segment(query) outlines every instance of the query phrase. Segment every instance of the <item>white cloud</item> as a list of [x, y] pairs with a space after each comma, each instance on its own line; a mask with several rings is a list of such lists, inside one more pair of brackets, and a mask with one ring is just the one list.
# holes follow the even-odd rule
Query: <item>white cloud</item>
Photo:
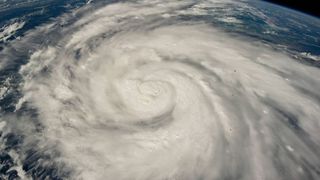
[[[179, 14], [181, 8], [190, 2], [182, 1], [139, 1], [139, 3], [117, 3], [84, 13], [82, 17], [73, 24], [54, 31], [58, 42], [37, 50], [20, 72], [24, 76], [23, 100], [28, 102], [39, 111], [39, 120], [44, 127], [39, 139], [43, 139], [39, 148], [54, 147], [61, 153], [61, 157], [57, 157], [58, 161], [66, 164], [73, 170], [72, 175], [76, 179], [195, 179], [201, 177], [205, 179], [222, 179], [226, 177], [236, 177], [240, 174], [245, 179], [279, 179], [283, 176], [274, 165], [274, 158], [291, 166], [286, 167], [289, 172], [297, 177], [305, 177], [295, 171], [300, 161], [293, 161], [292, 156], [303, 157], [309, 164], [316, 165], [319, 161], [319, 156], [301, 138], [290, 127], [295, 125], [302, 129], [312, 141], [318, 142], [320, 104], [314, 96], [319, 96], [320, 88], [319, 69], [301, 64], [293, 59], [262, 44], [244, 38], [240, 39], [230, 36], [203, 22], [180, 22], [170, 16], [163, 18], [163, 14]], [[274, 157], [274, 149], [287, 150], [287, 146], [293, 148], [295, 154], [280, 154], [286, 158]], [[41, 31], [50, 32], [54, 25], [35, 32], [30, 38], [37, 37]], [[198, 9], [190, 9], [191, 13], [203, 13]], [[300, 120], [298, 125], [293, 123], [295, 119]]]
[[24, 26], [25, 22], [14, 22], [14, 23], [4, 26], [1, 28], [0, 29], [0, 42], [3, 41], [5, 42], [6, 41], [12, 36], [14, 35], [16, 31], [20, 29]]

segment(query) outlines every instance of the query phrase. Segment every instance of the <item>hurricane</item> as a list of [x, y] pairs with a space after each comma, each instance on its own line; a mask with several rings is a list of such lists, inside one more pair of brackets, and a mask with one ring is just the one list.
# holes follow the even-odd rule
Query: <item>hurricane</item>
[[[23, 54], [27, 57], [18, 72], [21, 77], [21, 82], [18, 86], [21, 96], [15, 106], [14, 113], [6, 114], [1, 117], [2, 136], [13, 132], [23, 139], [18, 147], [11, 154], [21, 166], [27, 162], [20, 175], [26, 179], [34, 178], [43, 179], [48, 178], [43, 172], [48, 169], [59, 178], [68, 179], [167, 180], [253, 179], [259, 180], [278, 179], [320, 179], [320, 140], [319, 136], [320, 124], [320, 69], [302, 62], [269, 44], [247, 37], [225, 32], [220, 28], [210, 23], [210, 19], [184, 18], [189, 16], [209, 13], [211, 7], [223, 7], [230, 4], [238, 5], [245, 2], [216, 0], [210, 1], [138, 1], [102, 2], [85, 6], [57, 17], [53, 21], [28, 32], [22, 39], [3, 49], [1, 67], [11, 65], [10, 58]], [[36, 169], [38, 173], [36, 177], [31, 177], [28, 173]], [[26, 51], [21, 47], [30, 47]]]

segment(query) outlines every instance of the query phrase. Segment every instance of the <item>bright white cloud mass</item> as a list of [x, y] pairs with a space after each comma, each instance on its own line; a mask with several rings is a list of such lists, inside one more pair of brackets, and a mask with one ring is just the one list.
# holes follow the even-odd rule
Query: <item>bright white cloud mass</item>
[[[15, 131], [23, 134], [25, 138], [21, 154], [34, 148], [50, 158], [36, 161], [36, 166], [48, 166], [55, 163], [57, 171], [71, 179], [167, 180], [224, 179], [253, 179], [257, 180], [280, 179], [306, 179], [319, 176], [320, 172], [319, 148], [320, 112], [319, 99], [315, 98], [320, 96], [320, 72], [318, 68], [305, 65], [268, 45], [245, 37], [231, 35], [204, 21], [193, 19], [186, 21], [178, 17], [179, 14], [208, 13], [205, 7], [214, 6], [222, 6], [232, 1], [204, 1], [194, 8], [185, 8], [195, 4], [188, 1], [141, 1], [137, 2], [120, 2], [98, 7], [92, 5], [64, 15], [51, 23], [40, 27], [30, 32], [21, 41], [14, 43], [16, 47], [28, 45], [33, 47], [29, 60], [20, 70], [23, 80], [20, 87], [23, 95], [16, 107], [17, 111], [25, 105], [36, 111], [36, 121], [29, 113], [19, 116], [8, 116], [3, 124], [8, 131]], [[41, 38], [48, 39], [41, 46], [36, 43]]]

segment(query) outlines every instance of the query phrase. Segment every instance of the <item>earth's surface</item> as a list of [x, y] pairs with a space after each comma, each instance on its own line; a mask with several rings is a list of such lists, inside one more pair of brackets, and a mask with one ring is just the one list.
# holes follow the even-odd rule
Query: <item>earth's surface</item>
[[320, 180], [320, 20], [316, 18], [282, 7], [259, 1], [206, 0], [202, 1], [142, 0], [135, 1], [33, 0], [1, 0], [0, 8], [0, 179], [66, 179], [159, 180]]

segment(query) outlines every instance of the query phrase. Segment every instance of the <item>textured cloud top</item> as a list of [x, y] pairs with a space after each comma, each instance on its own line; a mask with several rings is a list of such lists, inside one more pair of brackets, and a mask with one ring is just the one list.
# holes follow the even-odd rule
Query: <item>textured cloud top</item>
[[[17, 46], [35, 44], [28, 62], [20, 70], [23, 80], [21, 87], [23, 95], [16, 107], [18, 112], [23, 107], [34, 109], [37, 120], [32, 119], [30, 114], [19, 117], [8, 117], [7, 128], [23, 134], [25, 139], [21, 154], [34, 149], [49, 157], [37, 161], [35, 167], [41, 166], [46, 167], [53, 164], [59, 173], [71, 179], [94, 179], [145, 180], [184, 179], [318, 179], [320, 172], [319, 135], [320, 125], [319, 120], [320, 74], [319, 69], [301, 63], [263, 43], [225, 33], [205, 20], [185, 20], [178, 15], [206, 14], [210, 11], [204, 7], [223, 7], [235, 1], [205, 1], [198, 4], [186, 1], [139, 1], [114, 3], [97, 7], [92, 5], [65, 15], [54, 22], [29, 33]], [[37, 38], [45, 38], [48, 40], [39, 47], [36, 42]], [[237, 24], [242, 22], [233, 19]]]

